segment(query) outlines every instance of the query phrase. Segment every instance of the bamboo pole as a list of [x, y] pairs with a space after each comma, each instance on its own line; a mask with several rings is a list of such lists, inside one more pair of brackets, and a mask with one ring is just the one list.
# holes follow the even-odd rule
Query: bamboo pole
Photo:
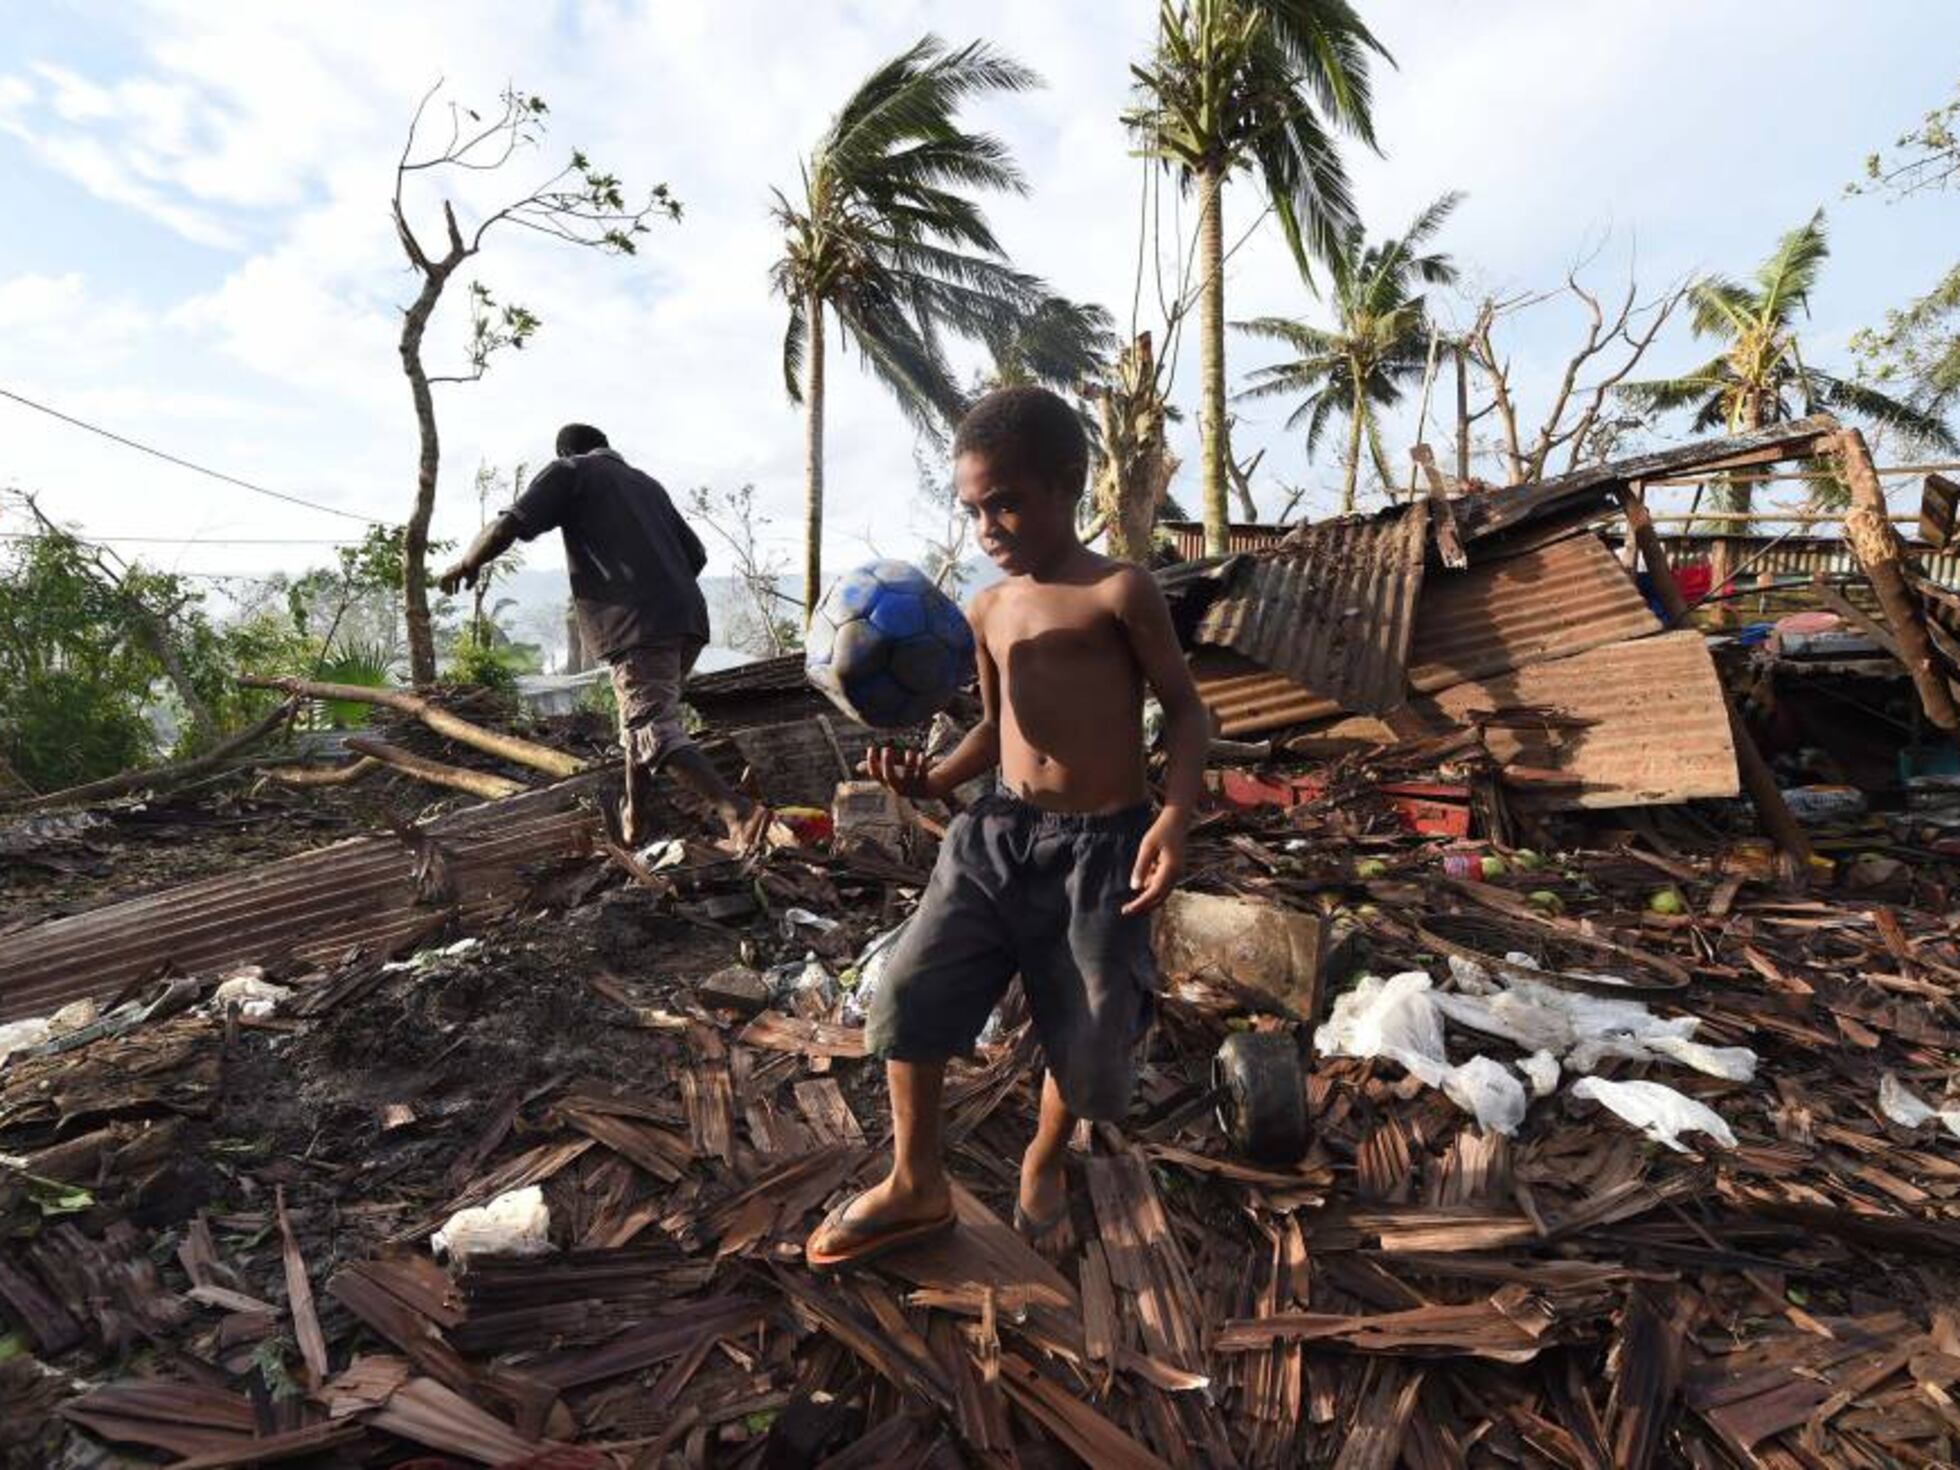
[[279, 766], [265, 768], [262, 774], [285, 785], [313, 788], [322, 788], [349, 784], [382, 767], [383, 763], [372, 756], [362, 756], [351, 763], [335, 767]]
[[387, 707], [416, 717], [439, 734], [514, 763], [529, 766], [560, 778], [578, 774], [586, 768], [583, 762], [566, 753], [541, 744], [487, 730], [447, 711], [425, 697], [405, 690], [317, 682], [287, 677], [271, 678], [240, 676], [239, 682], [247, 687], [280, 689], [294, 695], [319, 700], [343, 700]]
[[486, 800], [496, 800], [515, 795], [526, 789], [522, 784], [508, 778], [436, 761], [414, 754], [374, 737], [352, 736], [345, 741], [346, 747], [365, 757], [381, 762], [422, 780], [470, 793]]
[[1854, 504], [1846, 517], [1846, 539], [1870, 581], [1898, 649], [1898, 657], [1912, 679], [1929, 722], [1960, 746], [1960, 715], [1942, 670], [1937, 666], [1918, 598], [1904, 577], [1904, 546], [1886, 517], [1886, 505], [1862, 433], [1849, 428], [1838, 435], [1836, 447]]
[[[1782, 877], [1799, 885], [1808, 881], [1811, 846], [1807, 835], [1790, 811], [1765, 760], [1736, 709], [1726, 687], [1721, 691], [1730, 723], [1740, 779], [1762, 823], [1782, 853]], [[1624, 498], [1623, 503], [1630, 529], [1638, 540], [1643, 560], [1671, 627], [1685, 623], [1690, 609], [1676, 582], [1665, 550], [1640, 501]]]

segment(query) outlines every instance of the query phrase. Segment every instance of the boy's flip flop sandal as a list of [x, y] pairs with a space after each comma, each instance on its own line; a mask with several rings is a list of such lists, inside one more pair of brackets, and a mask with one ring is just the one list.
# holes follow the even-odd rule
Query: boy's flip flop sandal
[[[943, 1216], [923, 1221], [907, 1222], [883, 1231], [873, 1232], [846, 1222], [844, 1217], [857, 1195], [837, 1205], [825, 1218], [805, 1247], [806, 1264], [814, 1271], [825, 1272], [866, 1263], [907, 1247], [923, 1243], [950, 1232], [958, 1224], [955, 1210], [950, 1204]], [[820, 1250], [815, 1246], [818, 1236], [845, 1235], [855, 1242], [840, 1249]]]

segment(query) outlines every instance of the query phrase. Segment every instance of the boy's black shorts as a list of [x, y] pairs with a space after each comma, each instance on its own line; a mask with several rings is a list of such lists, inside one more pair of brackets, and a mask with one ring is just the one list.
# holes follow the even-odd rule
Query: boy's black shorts
[[1049, 813], [1003, 792], [986, 796], [951, 824], [920, 907], [895, 945], [869, 1012], [867, 1038], [872, 1054], [902, 1061], [942, 1061], [967, 1054], [1017, 971], [1050, 1069], [1070, 1110], [1081, 1117], [1114, 1121], [1125, 1115], [1134, 1083], [1135, 1049], [1155, 1013], [1156, 974], [1149, 915], [1124, 916], [1138, 845], [1153, 816], [1147, 804], [1101, 817]]

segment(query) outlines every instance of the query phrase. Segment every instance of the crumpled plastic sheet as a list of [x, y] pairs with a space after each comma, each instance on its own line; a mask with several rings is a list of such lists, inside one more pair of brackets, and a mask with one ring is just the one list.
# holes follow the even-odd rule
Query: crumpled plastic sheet
[[4, 1066], [12, 1053], [29, 1050], [47, 1041], [52, 1033], [52, 1023], [48, 1017], [37, 1017], [0, 1025], [0, 1066]]
[[[1499, 984], [1481, 967], [1451, 958], [1458, 993], [1437, 992], [1428, 974], [1414, 970], [1389, 977], [1363, 976], [1353, 989], [1337, 997], [1329, 1019], [1315, 1031], [1314, 1046], [1321, 1055], [1379, 1058], [1398, 1063], [1428, 1086], [1439, 1088], [1488, 1130], [1510, 1135], [1522, 1124], [1531, 1099], [1556, 1091], [1563, 1069], [1584, 1074], [1606, 1056], [1678, 1060], [1717, 1077], [1753, 1079], [1757, 1057], [1746, 1048], [1714, 1048], [1692, 1041], [1695, 1018], [1657, 1018], [1643, 1003], [1568, 991], [1515, 976]], [[1598, 1101], [1655, 1139], [1681, 1151], [1680, 1133], [1702, 1132], [1733, 1149], [1736, 1141], [1728, 1125], [1710, 1107], [1658, 1082], [1615, 1083], [1583, 1074], [1570, 1093]], [[1498, 1036], [1531, 1053], [1513, 1069], [1481, 1054], [1454, 1066], [1448, 1061], [1443, 1024], [1445, 1017], [1481, 1034]], [[1514, 964], [1529, 965], [1528, 956], [1510, 956]]]
[[1337, 998], [1330, 1019], [1315, 1031], [1315, 1048], [1320, 1054], [1390, 1059], [1427, 1084], [1440, 1089], [1488, 1130], [1512, 1136], [1523, 1121], [1528, 1104], [1522, 1082], [1500, 1063], [1480, 1055], [1454, 1067], [1447, 1061], [1442, 1028], [1429, 975], [1415, 970], [1387, 978], [1364, 976], [1354, 989]]
[[1906, 1128], [1916, 1128], [1936, 1117], [1951, 1134], [1960, 1138], [1960, 1102], [1951, 1102], [1937, 1110], [1908, 1089], [1892, 1072], [1888, 1071], [1881, 1078], [1878, 1093], [1879, 1108], [1887, 1119]]
[[1727, 1148], [1735, 1148], [1738, 1142], [1726, 1122], [1708, 1106], [1663, 1084], [1647, 1081], [1615, 1082], [1590, 1075], [1575, 1082], [1569, 1090], [1571, 1096], [1596, 1102], [1644, 1133], [1650, 1139], [1681, 1153], [1689, 1150], [1680, 1140], [1681, 1133], [1703, 1133]]
[[[1666, 1019], [1656, 1016], [1645, 1003], [1573, 991], [1511, 974], [1498, 983], [1481, 967], [1452, 955], [1449, 964], [1459, 992], [1435, 994], [1435, 1004], [1448, 1019], [1468, 1029], [1507, 1040], [1529, 1053], [1549, 1052], [1570, 1071], [1588, 1075], [1609, 1057], [1637, 1061], [1670, 1060], [1727, 1080], [1747, 1082], [1754, 1079], [1756, 1054], [1745, 1047], [1714, 1047], [1692, 1040], [1701, 1023], [1692, 1015]], [[1513, 954], [1506, 959], [1518, 968], [1538, 968], [1529, 955]]]

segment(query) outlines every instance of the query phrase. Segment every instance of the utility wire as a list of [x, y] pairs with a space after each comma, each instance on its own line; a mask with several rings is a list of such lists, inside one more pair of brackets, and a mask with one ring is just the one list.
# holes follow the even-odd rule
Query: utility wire
[[[91, 533], [87, 540], [104, 543], [135, 543], [181, 545], [187, 544], [208, 545], [303, 545], [341, 547], [360, 545], [355, 541], [318, 538], [277, 538], [177, 537]], [[34, 540], [42, 534], [38, 532], [0, 532], [0, 540]]]
[[78, 428], [175, 465], [260, 495], [298, 506], [345, 518], [369, 525], [382, 525], [386, 523], [351, 512], [258, 485], [137, 441], [66, 413], [0, 386], [0, 396]]

